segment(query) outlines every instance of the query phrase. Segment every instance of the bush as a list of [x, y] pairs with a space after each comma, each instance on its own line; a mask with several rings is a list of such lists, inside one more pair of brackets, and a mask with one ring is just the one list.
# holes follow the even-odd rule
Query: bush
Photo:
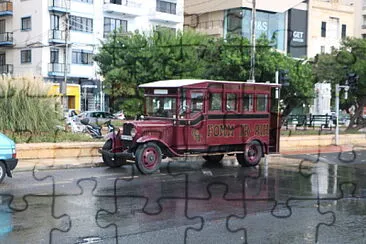
[[43, 132], [50, 132], [55, 131], [58, 125], [62, 125], [62, 119], [63, 117], [59, 100], [59, 98], [48, 95], [50, 84], [45, 83], [43, 79], [39, 77], [33, 77], [29, 76], [23, 77], [17, 77], [13, 78], [8, 76], [2, 76], [0, 79], [0, 131], [9, 131], [18, 132], [27, 131], [32, 133]]

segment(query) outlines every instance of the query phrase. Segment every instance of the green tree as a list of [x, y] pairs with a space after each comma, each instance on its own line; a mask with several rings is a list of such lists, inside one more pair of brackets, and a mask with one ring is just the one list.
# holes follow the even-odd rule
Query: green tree
[[115, 32], [109, 36], [102, 46], [99, 53], [94, 57], [100, 68], [100, 73], [105, 77], [104, 84], [106, 93], [111, 97], [112, 109], [117, 109], [114, 103], [115, 99], [119, 97], [124, 97], [121, 108], [126, 109], [127, 115], [142, 111], [142, 103], [136, 103], [140, 106], [131, 111], [131, 103], [128, 99], [141, 100], [142, 96], [137, 85], [157, 80], [192, 78], [200, 77], [204, 69], [203, 63], [200, 59], [200, 56], [205, 47], [205, 42], [209, 41], [203, 35], [192, 32], [176, 33], [169, 30], [157, 30], [149, 35], [137, 32], [125, 34]]
[[[277, 51], [272, 47], [275, 45], [264, 36], [257, 40], [257, 44], [255, 60], [255, 80], [261, 82], [274, 82], [276, 70], [285, 69], [289, 71], [290, 85], [281, 87], [281, 100], [285, 107], [282, 115], [284, 120], [289, 115], [294, 108], [304, 104], [308, 104], [313, 96], [313, 87], [314, 81], [311, 64], [296, 60]], [[222, 39], [218, 39], [210, 45], [205, 57], [207, 67], [203, 78], [214, 79], [244, 81], [248, 80], [250, 73], [250, 62], [251, 46], [248, 39], [238, 36], [229, 36], [226, 40]]]
[[364, 39], [352, 38], [344, 40], [341, 46], [338, 50], [334, 50], [331, 54], [321, 54], [316, 57], [313, 68], [316, 79], [319, 82], [326, 81], [331, 82], [333, 92], [336, 84], [345, 85], [348, 73], [355, 73], [360, 76], [357, 86], [349, 90], [349, 95], [346, 101], [343, 96], [344, 90], [341, 91], [340, 97], [341, 103], [339, 107], [348, 110], [353, 104], [356, 108], [355, 112], [351, 116], [350, 124], [348, 129], [359, 129], [366, 126], [366, 120], [362, 117], [363, 113], [363, 109], [366, 105], [366, 43]]
[[[100, 68], [100, 72], [105, 78], [104, 84], [106, 88], [105, 92], [113, 98], [121, 96], [136, 101], [142, 97], [137, 88], [139, 84], [157, 80], [189, 78], [223, 80], [245, 81], [249, 79], [251, 46], [248, 39], [234, 35], [227, 38], [214, 38], [190, 31], [176, 33], [171, 31], [159, 30], [148, 36], [137, 32], [126, 34], [115, 32], [109, 36], [101, 48], [99, 53], [95, 58]], [[257, 41], [258, 46], [256, 50], [256, 68], [255, 77], [257, 81], [263, 82], [268, 81], [273, 82], [275, 78], [275, 72], [279, 69], [288, 69], [291, 79], [290, 86], [282, 88], [281, 97], [285, 105], [284, 116], [288, 115], [294, 107], [307, 102], [312, 95], [313, 82], [311, 65], [301, 63], [285, 55], [274, 50], [274, 45], [263, 36]], [[127, 109], [132, 113], [136, 113], [136, 107], [131, 111], [131, 101], [124, 100], [121, 108]], [[141, 111], [141, 106], [137, 110]]]

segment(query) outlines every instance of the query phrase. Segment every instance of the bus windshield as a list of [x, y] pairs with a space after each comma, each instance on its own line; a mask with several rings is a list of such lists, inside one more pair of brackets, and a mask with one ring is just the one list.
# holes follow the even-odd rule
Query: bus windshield
[[170, 97], [153, 96], [150, 96], [146, 97], [146, 110], [147, 116], [156, 117], [160, 117], [171, 118], [175, 117], [176, 113], [176, 98]]

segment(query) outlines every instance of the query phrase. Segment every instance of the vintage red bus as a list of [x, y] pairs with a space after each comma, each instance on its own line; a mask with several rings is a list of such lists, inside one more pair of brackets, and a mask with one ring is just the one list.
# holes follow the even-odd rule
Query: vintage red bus
[[145, 174], [152, 173], [159, 169], [163, 157], [178, 157], [195, 154], [200, 155], [209, 162], [219, 162], [225, 154], [235, 154], [239, 163], [244, 166], [254, 166], [258, 164], [263, 156], [271, 151], [275, 152], [279, 150], [278, 114], [276, 109], [271, 109], [271, 103], [275, 88], [280, 86], [272, 83], [258, 83], [186, 79], [184, 80], [166, 80], [153, 82], [140, 85], [145, 91], [145, 112], [143, 120], [127, 121], [123, 126], [113, 137], [108, 140], [100, 151], [105, 163], [112, 167], [118, 167], [124, 164], [127, 159], [135, 160], [138, 169]]

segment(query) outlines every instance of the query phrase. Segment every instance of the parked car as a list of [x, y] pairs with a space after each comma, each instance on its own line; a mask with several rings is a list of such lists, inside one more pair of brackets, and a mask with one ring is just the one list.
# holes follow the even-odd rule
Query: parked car
[[114, 113], [114, 115], [115, 117], [120, 120], [125, 120], [126, 119], [123, 111], [118, 111], [120, 112]]
[[112, 114], [108, 112], [100, 111], [86, 111], [84, 112], [83, 112], [78, 115], [78, 119], [79, 121], [83, 119], [88, 118], [90, 124], [96, 124], [100, 125], [103, 124], [109, 120], [117, 120], [117, 117]]
[[8, 177], [12, 177], [12, 175], [11, 171], [14, 170], [18, 162], [18, 160], [16, 157], [16, 147], [14, 141], [13, 141], [2, 133], [0, 133], [0, 184], [4, 179], [6, 174]]

